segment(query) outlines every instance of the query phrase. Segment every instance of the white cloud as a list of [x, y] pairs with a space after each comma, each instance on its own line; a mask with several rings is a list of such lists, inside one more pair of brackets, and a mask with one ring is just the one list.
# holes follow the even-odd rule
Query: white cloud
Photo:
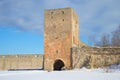
[[[94, 0], [90, 1], [81, 6], [79, 5], [75, 7], [81, 7], [78, 13], [78, 14], [80, 18], [80, 24], [81, 34], [85, 36], [86, 36], [97, 34], [96, 37], [100, 36], [102, 33], [106, 32], [106, 33], [110, 32], [116, 28], [120, 23], [120, 9], [119, 11], [120, 5], [119, 6], [120, 1], [118, 0], [104, 0], [106, 1], [102, 0]], [[100, 30], [95, 30], [98, 29]], [[84, 9], [81, 9], [82, 8]]]
[[31, 30], [36, 30], [41, 32], [42, 31], [43, 33], [44, 13], [44, 9], [50, 9], [59, 8], [70, 7], [74, 8], [78, 15], [79, 15], [80, 31], [81, 31], [80, 35], [88, 37], [89, 35], [96, 34], [96, 37], [100, 36], [102, 33], [106, 32], [110, 32], [116, 28], [120, 23], [120, 4], [119, 6], [120, 0], [3, 0], [1, 1], [0, 2], [0, 25], [7, 26], [17, 26], [21, 29], [30, 31]]
[[0, 2], [0, 26], [11, 27], [17, 27], [19, 29], [26, 31], [28, 31], [33, 30], [40, 29], [39, 30], [37, 31], [42, 31], [44, 30], [40, 30], [41, 29], [43, 29], [43, 8], [40, 7], [43, 6], [38, 4], [43, 4], [39, 2], [41, 1], [35, 0], [37, 1], [31, 0], [10, 0], [4, 1], [5, 0], [0, 1]]

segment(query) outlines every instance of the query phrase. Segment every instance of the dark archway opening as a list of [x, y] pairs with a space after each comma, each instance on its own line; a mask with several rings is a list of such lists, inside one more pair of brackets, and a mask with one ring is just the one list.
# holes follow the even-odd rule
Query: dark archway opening
[[59, 70], [63, 70], [64, 65], [65, 66], [63, 61], [58, 59], [58, 60], [55, 61], [54, 66], [54, 70], [61, 71]]

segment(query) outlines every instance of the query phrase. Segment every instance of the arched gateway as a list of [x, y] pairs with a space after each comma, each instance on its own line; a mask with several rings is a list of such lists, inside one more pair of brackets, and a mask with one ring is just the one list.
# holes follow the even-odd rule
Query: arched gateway
[[54, 65], [54, 70], [62, 70], [65, 65], [63, 61], [59, 59], [58, 59], [56, 60], [55, 60], [54, 64], [53, 67]]
[[[44, 34], [44, 67], [43, 65], [45, 71], [46, 70], [61, 70], [61, 69], [64, 65], [66, 69], [71, 69], [72, 67], [72, 53], [71, 48], [72, 50], [73, 45], [78, 45], [79, 43], [79, 35], [78, 28], [79, 30], [78, 23], [78, 17], [77, 15], [72, 8], [63, 8], [61, 9], [55, 9], [49, 10], [45, 10], [45, 16], [44, 31], [45, 29]], [[59, 59], [61, 60], [56, 60]]]

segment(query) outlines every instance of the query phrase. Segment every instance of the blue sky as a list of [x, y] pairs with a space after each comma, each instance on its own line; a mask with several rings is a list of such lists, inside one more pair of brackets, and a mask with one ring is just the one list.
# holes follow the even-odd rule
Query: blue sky
[[99, 39], [100, 35], [103, 33], [109, 33], [115, 29], [117, 28], [120, 23], [120, 0], [0, 0], [0, 53], [1, 55], [6, 54], [43, 54], [44, 52], [44, 35], [43, 37], [44, 29], [44, 10], [47, 9], [51, 9], [68, 7], [72, 7], [77, 13], [79, 17], [80, 35], [81, 40], [86, 43], [89, 44], [90, 44], [89, 39], [90, 36], [94, 36], [95, 39]]

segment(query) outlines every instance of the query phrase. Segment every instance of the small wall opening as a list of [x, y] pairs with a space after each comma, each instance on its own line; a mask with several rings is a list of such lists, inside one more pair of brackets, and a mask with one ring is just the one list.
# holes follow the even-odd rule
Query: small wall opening
[[55, 13], [51, 12], [51, 19], [53, 19], [53, 14]]
[[55, 70], [59, 71], [64, 69], [64, 65], [65, 66], [63, 61], [59, 59], [55, 61], [54, 66], [54, 70]]

